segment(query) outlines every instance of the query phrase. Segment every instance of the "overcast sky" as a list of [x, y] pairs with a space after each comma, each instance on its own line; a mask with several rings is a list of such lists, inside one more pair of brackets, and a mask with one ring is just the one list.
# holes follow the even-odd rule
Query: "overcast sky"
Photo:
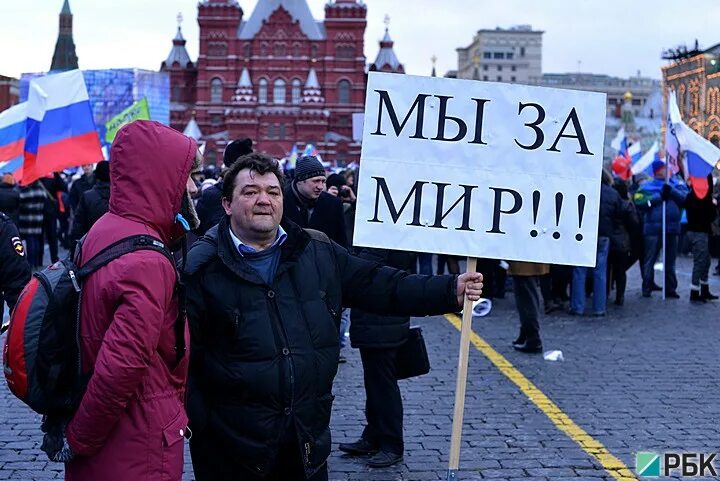
[[[477, 29], [528, 23], [545, 32], [543, 39], [543, 71], [556, 73], [581, 71], [626, 77], [641, 74], [660, 79], [661, 51], [681, 43], [692, 44], [697, 37], [703, 48], [720, 42], [720, 0], [548, 0], [364, 0], [368, 7], [365, 53], [370, 62], [375, 58], [384, 27], [383, 18], [386, 13], [391, 16], [390, 33], [396, 43], [396, 53], [409, 74], [429, 75], [432, 55], [438, 56], [437, 66], [439, 75], [457, 67], [456, 48], [469, 45]], [[183, 29], [191, 59], [196, 60], [198, 47], [197, 0], [69, 0], [74, 16], [74, 32], [80, 66], [84, 69], [136, 67], [157, 70], [169, 51], [176, 27], [176, 14], [181, 11], [184, 17]], [[58, 14], [64, 0], [0, 0], [0, 74], [18, 76], [24, 72], [46, 71], [49, 67], [58, 31]], [[326, 0], [307, 0], [315, 17], [322, 20]], [[247, 18], [258, 0], [238, 0]]]

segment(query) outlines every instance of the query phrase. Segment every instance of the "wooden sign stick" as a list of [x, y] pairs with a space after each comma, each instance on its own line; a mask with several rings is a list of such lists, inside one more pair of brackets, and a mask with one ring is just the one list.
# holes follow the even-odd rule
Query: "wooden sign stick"
[[[472, 316], [473, 302], [466, 297], [464, 300], [457, 378], [450, 453], [448, 473], [447, 481], [456, 481], [459, 464], [462, 431], [468, 367], [470, 336], [472, 325]], [[476, 272], [477, 264], [477, 258], [467, 257], [467, 272], [472, 273]]]

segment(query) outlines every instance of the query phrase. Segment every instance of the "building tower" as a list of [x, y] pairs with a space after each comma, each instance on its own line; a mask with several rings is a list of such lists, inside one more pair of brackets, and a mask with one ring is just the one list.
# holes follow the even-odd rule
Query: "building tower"
[[167, 58], [162, 62], [160, 72], [169, 72], [171, 89], [170, 96], [170, 126], [180, 131], [189, 121], [195, 102], [195, 86], [197, 79], [197, 67], [191, 60], [185, 46], [186, 42], [182, 34], [181, 27], [183, 16], [179, 13], [177, 17], [178, 26], [176, 35], [172, 42], [173, 46]]
[[390, 18], [387, 14], [385, 17], [385, 22], [386, 26], [384, 38], [380, 42], [380, 49], [374, 62], [370, 65], [369, 70], [374, 71], [394, 73], [405, 73], [404, 67], [398, 59], [394, 51], [394, 43], [389, 34], [389, 28]]
[[69, 0], [65, 0], [59, 16], [59, 32], [53, 56], [50, 71], [62, 71], [78, 69], [78, 59], [76, 53], [72, 30], [73, 22], [73, 16], [69, 4]]

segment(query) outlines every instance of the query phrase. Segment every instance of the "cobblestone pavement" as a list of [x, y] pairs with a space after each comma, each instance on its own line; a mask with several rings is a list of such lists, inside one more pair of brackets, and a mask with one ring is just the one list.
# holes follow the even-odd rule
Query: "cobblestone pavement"
[[[636, 451], [694, 451], [707, 453], [720, 452], [720, 404], [717, 399], [719, 377], [717, 367], [720, 302], [698, 306], [688, 304], [690, 260], [678, 259], [681, 300], [665, 301], [641, 298], [636, 266], [632, 271], [625, 307], [610, 306], [607, 318], [574, 317], [556, 313], [542, 320], [542, 333], [545, 349], [562, 349], [565, 362], [547, 362], [540, 356], [515, 353], [509, 345], [519, 330], [511, 293], [505, 300], [498, 300], [490, 316], [474, 321], [473, 330], [501, 354], [581, 428], [634, 471]], [[497, 479], [552, 480], [579, 479], [593, 481], [614, 479], [598, 462], [567, 435], [560, 431], [540, 409], [480, 352], [471, 346], [469, 379], [461, 457], [460, 480]], [[401, 382], [405, 408], [406, 450], [404, 464], [384, 470], [370, 470], [362, 460], [341, 455], [336, 449], [337, 443], [356, 439], [362, 430], [364, 395], [358, 351], [348, 351], [348, 364], [341, 365], [335, 386], [336, 401], [332, 421], [335, 448], [329, 464], [332, 481], [409, 480], [413, 481], [446, 479], [455, 384], [459, 332], [443, 317], [414, 320], [423, 327], [433, 370], [424, 377]], [[38, 448], [40, 440], [38, 418], [9, 394], [4, 383], [0, 383], [0, 479], [35, 480], [62, 478], [62, 467], [48, 462]], [[188, 454], [184, 480], [194, 480]], [[718, 277], [712, 279], [715, 291], [720, 291]]]

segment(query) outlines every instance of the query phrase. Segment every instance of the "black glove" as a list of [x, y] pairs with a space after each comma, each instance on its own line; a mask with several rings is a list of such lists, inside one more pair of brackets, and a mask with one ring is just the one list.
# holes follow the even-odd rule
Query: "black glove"
[[664, 184], [661, 190], [661, 197], [663, 201], [667, 201], [670, 197], [671, 189], [672, 189], [670, 185], [668, 184]]
[[65, 431], [67, 424], [67, 420], [60, 420], [45, 416], [40, 429], [44, 432], [43, 442], [41, 446], [41, 450], [46, 453], [50, 461], [65, 463], [71, 462], [75, 455], [69, 445], [65, 436]]

